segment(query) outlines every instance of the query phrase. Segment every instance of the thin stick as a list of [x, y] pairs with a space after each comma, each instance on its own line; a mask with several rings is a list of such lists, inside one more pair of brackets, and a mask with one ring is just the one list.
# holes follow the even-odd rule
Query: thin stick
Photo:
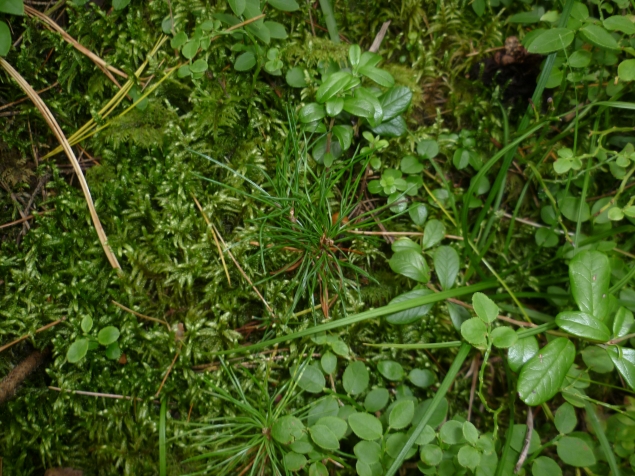
[[[28, 100], [29, 98], [28, 96], [4, 105], [0, 107], [0, 111], [7, 109], [11, 107], [19, 104]], [[59, 85], [59, 84], [56, 80], [56, 82], [49, 86], [41, 90], [37, 91], [38, 95], [51, 89]]]
[[380, 231], [371, 231], [349, 230], [345, 231], [352, 234], [364, 235], [391, 236], [423, 236], [424, 234], [420, 232], [402, 232]]
[[100, 68], [108, 70], [117, 75], [126, 79], [128, 79], [128, 75], [122, 71], [114, 67], [109, 65], [102, 59], [89, 50], [72, 37], [53, 20], [48, 16], [31, 7], [25, 5], [24, 8], [25, 12], [30, 16], [36, 18], [45, 24], [48, 29], [58, 32], [66, 42], [67, 42], [94, 62]]
[[143, 399], [136, 397], [132, 397], [115, 394], [111, 394], [92, 392], [83, 391], [77, 390], [64, 390], [58, 387], [48, 386], [48, 389], [60, 392], [67, 392], [79, 395], [117, 399], [123, 399], [130, 400], [143, 401]]
[[387, 21], [382, 24], [381, 30], [377, 34], [369, 50], [369, 51], [373, 53], [377, 53], [386, 34], [391, 21]]
[[112, 303], [123, 310], [132, 314], [138, 317], [156, 322], [165, 325], [169, 331], [171, 330], [169, 325], [167, 321], [151, 317], [137, 312], [119, 303], [114, 300], [111, 300]]
[[231, 286], [231, 281], [230, 276], [223, 254], [219, 241], [216, 234], [215, 230], [196, 197], [192, 193], [192, 198], [193, 198], [199, 210], [203, 216], [209, 228], [211, 229], [213, 238], [217, 247], [218, 252], [226, 275], [228, 282], [229, 286]]
[[514, 473], [517, 474], [519, 473], [527, 457], [530, 446], [533, 429], [533, 416], [532, 409], [528, 407], [526, 427], [527, 427], [526, 433], [523, 446], [517, 464], [516, 464]]
[[103, 249], [111, 266], [115, 269], [120, 270], [121, 268], [107, 241], [107, 237], [96, 212], [89, 188], [76, 157], [62, 130], [52, 114], [46, 105], [29, 84], [7, 61], [0, 57], [0, 64], [21, 87], [34, 103], [61, 144], [75, 170], [87, 203], [92, 220]]
[[[7, 349], [20, 342], [27, 339], [27, 338], [31, 337], [31, 334], [27, 334], [1, 347], [0, 348], [0, 353]], [[48, 324], [36, 330], [34, 334], [37, 334], [46, 330], [66, 320], [66, 318], [64, 317]]]
[[[0, 224], [0, 229], [7, 228], [24, 222], [34, 218], [36, 216], [32, 214], [18, 220], [1, 225]], [[48, 210], [41, 212], [38, 213], [38, 216], [54, 211], [54, 209], [50, 209], [52, 210]]]
[[[251, 280], [240, 265], [227, 246], [222, 237], [214, 225], [209, 220], [204, 212], [200, 206], [197, 201], [198, 207], [207, 223], [209, 227], [211, 227], [216, 237], [217, 235], [225, 250], [229, 255], [241, 274], [250, 285], [255, 292], [262, 301], [266, 307], [269, 312], [274, 316], [276, 316], [269, 304], [255, 286]], [[221, 253], [221, 257], [224, 255]]]
[[158, 397], [167, 379], [170, 374], [175, 363], [177, 359], [180, 354], [180, 348], [176, 353], [176, 354], [166, 373], [166, 374], [163, 379], [160, 386], [155, 395], [155, 398]]

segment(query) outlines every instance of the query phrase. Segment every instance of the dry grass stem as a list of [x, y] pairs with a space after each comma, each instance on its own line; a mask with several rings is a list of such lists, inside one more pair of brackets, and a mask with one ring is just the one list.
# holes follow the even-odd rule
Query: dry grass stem
[[52, 114], [44, 102], [26, 80], [4, 59], [0, 57], [0, 64], [25, 92], [34, 103], [61, 144], [74, 169], [79, 181], [87, 203], [93, 223], [104, 251], [111, 266], [115, 269], [121, 270], [121, 268], [115, 256], [107, 242], [107, 237], [96, 212], [89, 188], [76, 157], [62, 130]]
[[[27, 334], [1, 347], [0, 348], [0, 353], [18, 343], [32, 336], [31, 334]], [[64, 321], [67, 318], [62, 318], [41, 327], [35, 331], [35, 334], [42, 332]]]
[[111, 300], [112, 303], [123, 310], [143, 319], [153, 321], [165, 325], [169, 332], [171, 330], [169, 325], [167, 321], [156, 318], [139, 313], [119, 303], [114, 300]]

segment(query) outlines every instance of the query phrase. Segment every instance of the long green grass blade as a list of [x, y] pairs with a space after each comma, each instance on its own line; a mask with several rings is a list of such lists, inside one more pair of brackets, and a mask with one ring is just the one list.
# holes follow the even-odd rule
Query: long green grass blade
[[428, 304], [434, 303], [448, 299], [471, 294], [498, 286], [498, 283], [494, 281], [489, 281], [461, 288], [453, 289], [389, 305], [350, 316], [337, 320], [318, 325], [304, 330], [272, 339], [248, 346], [240, 347], [212, 353], [212, 355], [221, 355], [252, 352], [281, 343], [350, 325], [397, 312]]
[[463, 343], [449, 370], [430, 404], [419, 423], [384, 476], [393, 476], [400, 468], [407, 454], [427, 424], [432, 415], [443, 398], [444, 398], [472, 347], [468, 343]]
[[585, 407], [588, 419], [600, 444], [611, 470], [612, 476], [620, 476], [621, 474], [615, 455], [608, 440], [594, 407], [592, 403], [585, 401]]

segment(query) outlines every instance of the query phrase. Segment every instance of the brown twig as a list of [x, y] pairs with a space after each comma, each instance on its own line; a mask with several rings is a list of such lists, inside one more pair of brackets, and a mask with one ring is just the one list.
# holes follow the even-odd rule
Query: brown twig
[[[72, 37], [52, 19], [43, 13], [31, 7], [25, 5], [24, 8], [25, 12], [30, 16], [36, 18], [45, 24], [48, 29], [58, 32], [66, 42], [67, 42], [90, 59], [99, 67], [103, 70], [107, 70], [123, 78], [128, 79], [128, 75], [122, 71], [114, 67], [109, 65], [102, 59], [89, 50]], [[111, 81], [113, 79], [111, 75]]]
[[155, 398], [158, 397], [167, 379], [170, 374], [175, 363], [177, 359], [180, 354], [180, 347], [179, 350], [177, 350], [176, 354], [165, 375], [162, 381], [160, 386], [155, 395]]
[[[25, 97], [7, 104], [0, 106], [0, 111], [7, 109], [11, 107], [19, 104], [28, 100], [29, 99], [28, 95], [27, 97]], [[41, 90], [37, 91], [38, 95], [51, 89], [59, 85], [59, 84], [56, 80], [56, 82], [49, 86]]]
[[134, 401], [143, 401], [143, 399], [137, 397], [133, 397], [115, 394], [100, 393], [76, 390], [64, 390], [58, 387], [48, 386], [48, 389], [59, 392], [66, 392], [75, 394], [80, 395], [98, 397], [108, 398], [115, 399], [122, 399]]
[[[27, 334], [1, 347], [0, 348], [0, 353], [7, 349], [20, 342], [32, 336], [32, 334]], [[62, 318], [53, 322], [41, 327], [36, 330], [34, 334], [37, 334], [46, 330], [64, 321], [67, 318]]]
[[518, 461], [515, 467], [514, 473], [517, 474], [519, 473], [528, 455], [529, 450], [533, 431], [533, 414], [531, 408], [528, 407], [527, 414], [527, 418], [526, 425], [527, 429], [521, 453], [520, 453]]
[[[0, 229], [6, 228], [22, 223], [35, 217], [35, 215], [30, 215], [25, 217], [18, 220], [1, 225], [0, 224]], [[54, 211], [54, 209], [50, 209], [52, 210], [48, 210], [41, 212], [38, 213], [38, 216], [47, 213]]]
[[26, 358], [11, 370], [7, 376], [0, 382], [0, 405], [12, 398], [20, 384], [44, 361], [50, 350], [46, 349], [42, 351], [34, 351]]
[[169, 331], [171, 330], [169, 325], [167, 321], [151, 317], [137, 312], [119, 303], [114, 300], [111, 300], [112, 303], [123, 310], [132, 314], [138, 317], [156, 322], [165, 325]]
[[373, 53], [377, 53], [386, 34], [391, 21], [390, 20], [383, 23], [381, 29], [377, 34], [369, 50], [369, 51]]
[[36, 106], [62, 146], [74, 168], [76, 173], [86, 200], [93, 223], [103, 249], [111, 266], [115, 269], [120, 270], [121, 268], [107, 241], [107, 237], [97, 214], [90, 192], [89, 188], [75, 155], [62, 130], [49, 109], [44, 102], [37, 94], [30, 85], [7, 61], [0, 57], [0, 64], [11, 77], [15, 80]]

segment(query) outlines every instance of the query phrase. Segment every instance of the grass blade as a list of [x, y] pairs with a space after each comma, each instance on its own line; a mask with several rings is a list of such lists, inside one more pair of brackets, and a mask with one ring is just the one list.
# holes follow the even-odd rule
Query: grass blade
[[408, 452], [415, 442], [427, 424], [432, 415], [443, 398], [444, 398], [472, 347], [468, 343], [463, 343], [448, 372], [436, 393], [429, 407], [428, 407], [421, 420], [399, 453], [397, 457], [384, 476], [393, 476], [401, 466]]

